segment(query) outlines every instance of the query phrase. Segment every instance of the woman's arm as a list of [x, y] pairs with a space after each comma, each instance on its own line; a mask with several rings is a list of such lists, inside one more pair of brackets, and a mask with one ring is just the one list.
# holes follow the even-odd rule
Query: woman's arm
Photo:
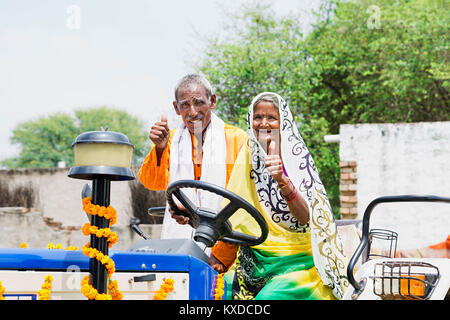
[[289, 178], [284, 175], [283, 172], [283, 176], [280, 182], [278, 180], [277, 182], [281, 191], [282, 196], [283, 196], [287, 203], [290, 211], [293, 216], [298, 220], [301, 225], [304, 225], [309, 222], [309, 209], [307, 203], [300, 194], [299, 192], [292, 183]]

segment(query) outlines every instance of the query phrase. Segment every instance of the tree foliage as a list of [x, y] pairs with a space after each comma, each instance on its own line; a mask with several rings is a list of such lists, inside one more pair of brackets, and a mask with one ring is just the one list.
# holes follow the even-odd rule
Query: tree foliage
[[66, 165], [73, 163], [73, 152], [71, 145], [77, 135], [78, 131], [73, 118], [67, 114], [61, 113], [56, 113], [47, 117], [42, 117], [35, 120], [28, 121], [21, 123], [13, 130], [13, 134], [11, 140], [12, 144], [19, 144], [21, 148], [20, 154], [16, 157], [4, 160], [3, 164], [10, 168], [45, 168], [56, 167], [59, 161], [66, 161]]
[[372, 1], [336, 2], [335, 17], [320, 23], [305, 41], [308, 63], [308, 76], [310, 80], [301, 101], [301, 105], [308, 105], [308, 113], [324, 116], [332, 125], [332, 131], [338, 133], [338, 124], [349, 123], [410, 122], [448, 120], [450, 112], [449, 89], [449, 34], [448, 14], [442, 1], [433, 0], [399, 1], [382, 0]]
[[72, 144], [77, 136], [81, 133], [87, 131], [94, 131], [107, 127], [109, 131], [115, 131], [123, 133], [128, 136], [129, 140], [135, 146], [133, 156], [135, 163], [144, 156], [147, 148], [147, 134], [143, 122], [124, 111], [102, 107], [84, 110], [80, 109], [74, 112], [75, 116], [63, 113], [57, 113], [21, 123], [13, 130], [13, 134], [10, 141], [14, 144], [19, 144], [21, 148], [20, 154], [16, 157], [4, 160], [2, 164], [10, 168], [49, 168], [56, 167], [59, 161], [65, 161], [66, 166], [73, 166], [74, 162], [74, 158]]
[[252, 98], [261, 91], [275, 91], [287, 100], [299, 125], [299, 129], [313, 156], [334, 208], [339, 207], [339, 149], [336, 144], [324, 144], [323, 135], [339, 133], [339, 124], [357, 123], [436, 121], [450, 119], [449, 94], [448, 45], [449, 25], [444, 2], [436, 0], [399, 0], [341, 1], [330, 0], [325, 2], [311, 33], [303, 35], [300, 17], [295, 15], [277, 17], [270, 6], [253, 5], [242, 8], [239, 14], [230, 17], [231, 32], [227, 37], [210, 39], [203, 57], [197, 65], [197, 69], [208, 77], [215, 88], [218, 99], [217, 108], [220, 115], [229, 122], [245, 127], [245, 116]]

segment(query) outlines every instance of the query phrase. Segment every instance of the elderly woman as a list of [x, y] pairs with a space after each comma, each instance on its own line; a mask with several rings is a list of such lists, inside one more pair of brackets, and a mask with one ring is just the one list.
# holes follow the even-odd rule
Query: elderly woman
[[[310, 153], [299, 133], [288, 105], [280, 96], [274, 93], [266, 92], [256, 96], [250, 106], [247, 119], [249, 138], [247, 145], [243, 147], [236, 161], [227, 189], [239, 195], [257, 208], [267, 221], [269, 228], [269, 235], [262, 244], [252, 247], [238, 247], [235, 263], [223, 277], [227, 282], [226, 299], [330, 299], [341, 298], [348, 284], [345, 274], [345, 262], [342, 245], [338, 236], [327, 196]], [[257, 235], [259, 229], [255, 221], [245, 213], [239, 211], [230, 218], [234, 230]]]

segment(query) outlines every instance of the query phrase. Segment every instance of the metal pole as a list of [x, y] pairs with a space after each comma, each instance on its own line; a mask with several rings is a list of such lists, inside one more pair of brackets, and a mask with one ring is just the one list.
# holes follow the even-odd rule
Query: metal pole
[[[92, 184], [92, 204], [102, 206], [108, 207], [110, 203], [110, 180], [106, 176], [95, 175]], [[93, 287], [97, 289], [98, 293], [107, 293], [107, 270], [97, 259], [91, 258], [89, 263], [90, 281]], [[108, 245], [105, 237], [99, 238], [91, 234], [90, 239], [91, 247], [96, 249], [108, 256]], [[91, 224], [99, 228], [109, 228], [109, 220], [105, 219], [105, 218], [93, 215]]]

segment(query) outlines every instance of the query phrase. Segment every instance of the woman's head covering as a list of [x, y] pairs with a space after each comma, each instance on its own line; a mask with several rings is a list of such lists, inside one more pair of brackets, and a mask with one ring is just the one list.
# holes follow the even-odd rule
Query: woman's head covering
[[[276, 93], [263, 92], [253, 99], [248, 112], [247, 120], [251, 158], [251, 166], [250, 177], [254, 181], [258, 198], [266, 213], [271, 219], [270, 223], [277, 224], [290, 233], [304, 233], [310, 230], [311, 234], [311, 244], [315, 265], [323, 282], [332, 288], [336, 297], [341, 298], [347, 285], [345, 270], [345, 260], [342, 244], [337, 234], [334, 219], [326, 192], [312, 157], [298, 130], [290, 109], [284, 99]], [[283, 161], [285, 172], [307, 203], [310, 211], [310, 222], [306, 225], [302, 225], [290, 213], [287, 203], [283, 198], [277, 184], [268, 171], [264, 163], [266, 153], [257, 139], [252, 126], [254, 108], [259, 101], [267, 99], [275, 102], [274, 105], [278, 107], [280, 118], [281, 157]]]

